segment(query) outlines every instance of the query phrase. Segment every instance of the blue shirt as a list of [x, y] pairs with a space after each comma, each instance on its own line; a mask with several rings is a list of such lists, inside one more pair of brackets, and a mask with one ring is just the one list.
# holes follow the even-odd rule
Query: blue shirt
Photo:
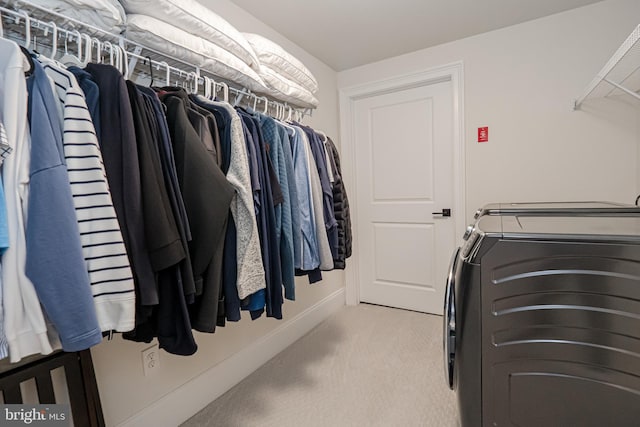
[[313, 208], [311, 194], [311, 185], [309, 179], [310, 174], [307, 156], [301, 134], [302, 130], [296, 127], [294, 128], [287, 128], [289, 131], [293, 161], [294, 173], [298, 192], [297, 193], [299, 205], [300, 219], [302, 239], [300, 247], [301, 254], [300, 258], [295, 260], [295, 267], [300, 270], [307, 271], [314, 270], [320, 266], [320, 261]]
[[310, 127], [302, 126], [302, 128], [306, 133], [309, 139], [312, 153], [316, 162], [317, 168], [321, 183], [323, 195], [323, 212], [328, 239], [333, 259], [337, 258], [338, 248], [338, 234], [337, 223], [333, 209], [333, 193], [327, 167], [325, 149], [324, 145], [317, 134]]
[[63, 349], [70, 352], [86, 349], [101, 342], [102, 336], [98, 322], [83, 254], [70, 186], [69, 177], [64, 160], [61, 121], [49, 80], [40, 64], [34, 60], [34, 71], [27, 81], [29, 95], [28, 112], [31, 134], [31, 153], [29, 199], [25, 234], [26, 240], [26, 274], [34, 285], [40, 301], [59, 334]]

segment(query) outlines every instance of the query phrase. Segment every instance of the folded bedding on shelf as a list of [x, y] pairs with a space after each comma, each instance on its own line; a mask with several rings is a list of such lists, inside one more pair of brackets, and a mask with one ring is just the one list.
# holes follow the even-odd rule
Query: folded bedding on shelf
[[243, 86], [252, 91], [262, 93], [268, 93], [268, 89], [259, 75], [243, 61], [228, 51], [209, 41], [168, 24], [150, 16], [135, 14], [129, 14], [127, 18], [127, 24], [126, 37], [133, 41], [204, 69], [220, 77], [231, 81]]
[[277, 73], [301, 86], [313, 94], [318, 93], [318, 85], [317, 81], [313, 75], [301, 61], [289, 53], [279, 45], [272, 41], [262, 36], [251, 33], [242, 33], [252, 47], [260, 62], [261, 66], [266, 66]]
[[296, 106], [307, 108], [316, 108], [319, 103], [316, 97], [309, 91], [297, 83], [286, 78], [276, 71], [265, 65], [261, 65], [260, 76], [270, 90], [268, 95], [282, 101], [290, 103]]
[[120, 34], [124, 29], [126, 20], [124, 10], [121, 4], [116, 0], [28, 0], [28, 2], [39, 7], [59, 13], [65, 16], [114, 34]]
[[120, 0], [128, 14], [140, 14], [152, 17], [172, 25], [186, 32], [200, 37], [224, 49], [238, 57], [255, 70], [259, 70], [259, 60], [248, 42], [238, 30], [221, 17], [195, 0]]

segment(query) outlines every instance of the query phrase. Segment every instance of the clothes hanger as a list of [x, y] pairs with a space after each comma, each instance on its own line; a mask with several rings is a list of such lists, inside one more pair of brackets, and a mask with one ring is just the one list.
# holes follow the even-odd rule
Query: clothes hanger
[[113, 46], [109, 41], [105, 41], [104, 44], [104, 48], [109, 50], [109, 65], [113, 66], [114, 61], [113, 60]]
[[[51, 54], [49, 58], [53, 61], [57, 52], [57, 47], [58, 29], [56, 23], [52, 21], [51, 21], [47, 24], [51, 27], [52, 31], [52, 43]], [[47, 35], [47, 31], [45, 28], [45, 36]]]
[[101, 41], [100, 40], [96, 38], [92, 38], [92, 44], [96, 44], [96, 53], [95, 51], [96, 57], [96, 63], [101, 64], [102, 62], [102, 49], [103, 45]]
[[113, 52], [113, 57], [114, 57], [112, 66], [113, 65], [120, 73], [121, 68], [121, 64], [120, 62], [121, 60], [119, 47], [117, 45], [113, 44], [112, 44], [111, 48]]
[[215, 100], [217, 96], [217, 92], [221, 89], [222, 89], [222, 86], [214, 80], [215, 79], [210, 78], [211, 86], [210, 100]]
[[30, 18], [27, 12], [20, 10], [19, 12], [21, 13], [25, 20], [25, 42], [24, 47], [25, 49], [29, 49], [31, 45], [31, 29]]
[[286, 121], [290, 122], [292, 119], [293, 109], [290, 105], [288, 108], [288, 115]]
[[261, 98], [264, 102], [264, 107], [263, 114], [266, 115], [267, 115], [268, 111], [268, 104], [269, 102], [267, 97], [265, 96], [261, 97]]
[[210, 78], [209, 78], [211, 86], [210, 93], [210, 97], [207, 99], [213, 100], [215, 99], [217, 94], [218, 88], [218, 83], [216, 83], [214, 79]]
[[207, 76], [203, 76], [204, 82], [204, 97], [208, 99], [210, 99], [209, 98], [211, 94], [210, 80]]
[[123, 48], [117, 45], [113, 45], [117, 48], [118, 53], [119, 65], [118, 70], [119, 68], [120, 72], [124, 76], [126, 70], [124, 58], [125, 53]]
[[[180, 87], [181, 83], [178, 80], [182, 78], [182, 74], [183, 74], [181, 70], [179, 70], [178, 73], [178, 78], [177, 78], [174, 86], [176, 87]], [[184, 82], [182, 82], [182, 86], [184, 89]]]
[[197, 95], [199, 91], [199, 82], [197, 74], [194, 72], [190, 72], [188, 77], [192, 77], [187, 81], [189, 81], [190, 91], [191, 94]]
[[164, 65], [165, 67], [166, 72], [165, 79], [165, 86], [170, 86], [170, 71], [168, 63], [164, 61], [163, 61], [158, 64], [160, 65]]
[[229, 103], [229, 88], [227, 84], [223, 82], [221, 82], [220, 85], [222, 86], [223, 90], [223, 101], [227, 103]]
[[68, 49], [69, 33], [66, 33], [65, 42], [65, 52], [63, 56], [57, 61], [64, 65], [71, 65], [82, 66], [82, 36], [78, 30], [74, 30], [73, 33], [76, 37], [78, 52], [77, 56], [69, 53]]
[[316, 134], [320, 135], [321, 139], [322, 142], [325, 143], [327, 142], [327, 135], [323, 132], [319, 130], [315, 130]]
[[236, 94], [236, 98], [235, 98], [233, 106], [236, 107], [239, 105], [245, 95], [251, 95], [250, 90], [249, 93], [247, 93], [243, 90], [237, 93]]
[[82, 64], [82, 68], [86, 67], [91, 61], [92, 63], [92, 39], [89, 35], [85, 34], [83, 34], [83, 36], [85, 40], [85, 55], [81, 62]]
[[150, 83], [148, 87], [152, 87], [154, 82], [153, 69], [153, 64], [151, 58], [148, 56], [146, 56], [143, 63], [145, 66], [148, 60], [149, 66]]
[[118, 46], [121, 51], [122, 57], [122, 62], [121, 64], [122, 68], [122, 73], [125, 80], [129, 79], [129, 68], [128, 53], [124, 47]]
[[122, 47], [118, 45], [114, 45], [114, 46], [117, 50], [118, 56], [118, 69], [125, 79], [126, 79], [126, 75], [127, 67], [125, 64], [125, 57], [126, 53]]

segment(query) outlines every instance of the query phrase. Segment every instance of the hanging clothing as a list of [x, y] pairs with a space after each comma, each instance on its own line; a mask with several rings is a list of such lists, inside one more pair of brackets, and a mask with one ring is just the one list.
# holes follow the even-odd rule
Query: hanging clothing
[[[291, 224], [293, 251], [293, 270], [295, 275], [296, 259], [299, 259], [302, 236], [300, 208], [298, 196], [298, 185], [296, 181], [295, 176], [292, 150], [289, 133], [287, 129], [282, 123], [276, 122], [278, 132], [282, 143], [284, 155], [286, 176], [288, 181], [289, 197], [291, 208]], [[295, 300], [295, 292], [291, 293], [288, 297], [285, 290], [285, 299]]]
[[117, 69], [109, 65], [101, 64], [88, 64], [85, 70], [90, 73], [100, 92], [101, 135], [99, 141], [114, 206], [130, 262], [136, 287], [136, 298], [141, 305], [158, 305], [158, 290], [147, 247], [145, 235], [138, 153], [132, 112], [124, 79]]
[[102, 158], [92, 121], [82, 91], [73, 74], [61, 68], [54, 62], [46, 58], [39, 59], [47, 75], [55, 84], [57, 99], [63, 110], [64, 117], [60, 117], [60, 123], [63, 127], [63, 148], [73, 199], [73, 204], [81, 238], [83, 255], [89, 275], [91, 288], [99, 324], [102, 331], [110, 331], [125, 332], [133, 329], [135, 320], [135, 297], [132, 273], [106, 179]]
[[186, 210], [176, 174], [176, 167], [164, 107], [153, 89], [141, 86], [136, 87], [144, 96], [150, 105], [155, 117], [155, 123], [157, 124], [159, 149], [160, 156], [168, 190], [175, 216], [181, 226], [185, 241], [190, 241], [192, 237], [188, 220]]
[[87, 106], [97, 137], [99, 138], [101, 134], [99, 87], [93, 80], [91, 74], [76, 66], [70, 66], [67, 70], [73, 74], [84, 94]]
[[297, 252], [294, 248], [295, 266], [297, 270], [304, 271], [311, 271], [317, 269], [320, 264], [320, 259], [315, 224], [315, 214], [313, 208], [313, 203], [311, 185], [311, 178], [308, 159], [302, 130], [293, 126], [288, 126], [287, 130], [289, 134], [292, 152], [294, 171], [294, 177], [296, 184], [300, 217], [300, 230], [301, 237]]
[[175, 276], [181, 284], [187, 303], [193, 303], [198, 292], [197, 286], [192, 268], [188, 245], [192, 238], [191, 232], [183, 197], [178, 181], [173, 150], [164, 108], [157, 95], [153, 89], [136, 85], [136, 90], [142, 94], [147, 115], [147, 121], [152, 132], [152, 138], [156, 143], [160, 158], [166, 191], [180, 237], [185, 257], [175, 268]]
[[[245, 127], [247, 141], [253, 143], [256, 152], [261, 189], [260, 194], [260, 204], [263, 232], [261, 236], [262, 258], [264, 263], [266, 282], [265, 304], [267, 316], [282, 319], [282, 276], [280, 254], [280, 243], [277, 234], [275, 209], [282, 204], [284, 199], [273, 166], [267, 153], [268, 149], [267, 145], [260, 130], [258, 121], [250, 114], [245, 111], [239, 109], [238, 113], [242, 119]], [[263, 310], [253, 308], [252, 313], [252, 318], [257, 318]]]
[[327, 138], [326, 147], [331, 156], [333, 167], [334, 182], [333, 187], [333, 197], [335, 218], [337, 222], [338, 236], [338, 248], [337, 255], [334, 259], [334, 268], [343, 270], [346, 266], [346, 259], [350, 257], [352, 253], [352, 244], [351, 223], [349, 203], [342, 175], [339, 154], [337, 149], [331, 138]]
[[310, 146], [316, 165], [322, 189], [323, 215], [328, 239], [333, 260], [337, 253], [338, 239], [337, 224], [333, 210], [333, 195], [328, 170], [326, 149], [319, 136], [311, 127], [301, 126], [308, 137]]
[[152, 307], [148, 316], [142, 324], [136, 326], [135, 334], [128, 334], [127, 338], [145, 341], [157, 336], [160, 347], [173, 354], [188, 355], [195, 353], [197, 346], [193, 337], [187, 306], [195, 297], [195, 281], [187, 282], [180, 272], [180, 263], [184, 261], [187, 255], [185, 242], [183, 242], [165, 184], [166, 180], [161, 166], [160, 151], [158, 145], [159, 135], [154, 113], [142, 94], [132, 81], [126, 82], [134, 122], [140, 170], [145, 233], [152, 266], [156, 275], [158, 294], [158, 304]]
[[327, 228], [325, 224], [324, 203], [324, 192], [322, 186], [318, 167], [314, 156], [312, 152], [312, 147], [307, 134], [303, 131], [301, 135], [303, 142], [303, 146], [306, 151], [307, 166], [309, 170], [309, 174], [311, 182], [311, 188], [312, 204], [314, 212], [315, 227], [317, 239], [320, 261], [319, 269], [326, 271], [333, 269], [333, 260], [327, 232]]
[[[155, 273], [176, 265], [185, 257], [185, 252], [171, 207], [165, 185], [158, 148], [151, 127], [151, 119], [145, 109], [145, 101], [133, 82], [127, 80], [126, 84], [134, 120], [140, 172], [143, 214], [146, 242], [152, 267]], [[186, 288], [185, 295], [195, 294], [195, 284], [191, 284], [183, 284]]]
[[7, 221], [9, 232], [9, 246], [2, 256], [2, 291], [3, 327], [0, 336], [0, 356], [5, 358], [8, 352], [12, 364], [29, 355], [39, 353], [48, 354], [54, 351], [47, 335], [47, 328], [41, 306], [33, 284], [26, 275], [23, 267], [26, 261], [26, 248], [23, 207], [28, 198], [30, 147], [27, 118], [27, 102], [28, 96], [24, 72], [31, 66], [23, 64], [26, 60], [18, 45], [8, 40], [0, 39], [0, 60], [3, 85], [0, 111], [7, 135], [7, 142], [13, 150], [12, 155], [5, 159], [2, 170], [3, 183], [6, 191]]
[[[262, 263], [253, 198], [246, 145], [243, 135], [241, 119], [231, 106], [225, 103], [216, 103], [199, 96], [195, 98], [196, 103], [204, 108], [214, 111], [223, 112], [228, 122], [227, 128], [229, 145], [228, 149], [229, 165], [226, 175], [228, 181], [236, 189], [236, 195], [231, 205], [231, 210], [237, 235], [236, 242], [237, 280], [236, 286], [239, 299], [243, 299], [256, 292], [266, 287], [264, 267]], [[226, 144], [221, 144], [224, 153]], [[224, 157], [223, 167], [226, 163]]]
[[295, 301], [295, 276], [293, 231], [292, 194], [297, 200], [297, 193], [295, 189], [295, 185], [291, 174], [293, 166], [288, 138], [284, 142], [275, 119], [260, 114], [259, 118], [261, 130], [268, 148], [267, 153], [275, 169], [283, 197], [282, 203], [275, 206], [275, 236], [278, 247], [282, 273], [282, 281], [285, 292], [285, 298]]
[[[266, 288], [258, 291], [246, 298], [241, 302], [243, 310], [250, 312], [252, 319], [256, 319], [264, 313], [267, 302], [267, 292], [270, 292], [271, 277], [269, 273], [271, 262], [269, 255], [269, 246], [268, 241], [269, 231], [267, 210], [269, 206], [266, 197], [267, 188], [264, 182], [264, 166], [258, 146], [255, 142], [252, 134], [243, 121], [243, 129], [247, 150], [256, 219], [261, 249], [262, 262], [265, 268], [265, 272]], [[233, 299], [237, 298], [234, 294]]]
[[[9, 246], [9, 229], [7, 219], [7, 214], [6, 199], [4, 185], [0, 178], [0, 257]], [[5, 158], [9, 156], [13, 150], [8, 141], [6, 130], [3, 123], [0, 120], [0, 166], [1, 166]], [[2, 325], [2, 311], [0, 308], [0, 328]], [[0, 307], [2, 300], [0, 291]], [[3, 337], [2, 333], [0, 330], [0, 339]], [[0, 358], [2, 353], [0, 352]]]
[[[223, 262], [222, 271], [223, 275], [222, 306], [219, 311], [217, 326], [224, 326], [226, 321], [240, 321], [241, 301], [238, 295], [238, 235], [234, 215], [230, 211], [223, 250]], [[221, 164], [222, 172], [228, 175], [231, 167], [231, 147], [234, 140], [238, 141], [237, 131], [238, 117], [234, 113], [233, 109], [228, 109], [221, 103], [212, 102], [202, 96], [191, 95], [190, 99], [197, 105], [211, 112], [215, 116], [220, 138], [220, 151], [217, 156]], [[249, 174], [249, 191], [252, 195], [253, 178]], [[255, 204], [253, 214], [255, 218]]]
[[31, 134], [31, 151], [29, 173], [28, 200], [25, 225], [26, 253], [25, 271], [34, 286], [47, 315], [55, 327], [65, 351], [80, 351], [100, 343], [102, 338], [91, 291], [89, 277], [83, 255], [79, 229], [75, 213], [69, 177], [64, 161], [63, 135], [56, 102], [49, 79], [39, 61], [33, 61], [33, 74], [26, 80], [29, 94], [28, 112]]
[[185, 92], [185, 103], [187, 107], [187, 113], [190, 122], [196, 131], [200, 139], [220, 169], [222, 163], [222, 151], [217, 122], [214, 114], [199, 106], [189, 99]]
[[204, 332], [214, 332], [216, 324], [222, 281], [222, 245], [225, 236], [229, 209], [235, 192], [216, 163], [215, 154], [208, 150], [189, 121], [188, 114], [189, 99], [183, 91], [177, 93], [169, 93], [162, 96], [162, 100], [167, 107], [167, 120], [170, 125], [170, 131], [176, 162], [178, 180], [180, 184], [193, 234], [193, 239], [189, 244], [193, 270], [196, 281], [196, 289], [201, 290], [197, 294], [196, 304], [191, 310], [194, 329]]

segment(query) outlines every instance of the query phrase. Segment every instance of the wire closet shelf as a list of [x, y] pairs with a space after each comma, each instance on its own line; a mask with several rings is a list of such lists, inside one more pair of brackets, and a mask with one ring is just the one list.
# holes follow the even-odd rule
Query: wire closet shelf
[[210, 98], [220, 93], [224, 99], [238, 106], [244, 100], [246, 105], [277, 118], [302, 120], [304, 116], [311, 116], [314, 110], [310, 108], [301, 108], [287, 103], [274, 100], [245, 88], [237, 86], [234, 82], [223, 79], [205, 69], [128, 39], [122, 35], [110, 33], [94, 26], [63, 15], [25, 0], [0, 0], [0, 36], [17, 42], [26, 48], [35, 50], [44, 55], [51, 56], [70, 53], [85, 61], [89, 59], [99, 63], [110, 63], [120, 70], [125, 78], [136, 79], [168, 86], [180, 86], [193, 93], [200, 93]]
[[616, 51], [596, 76], [586, 88], [581, 97], [574, 101], [574, 110], [578, 110], [586, 100], [591, 99], [618, 96], [625, 94], [629, 95], [634, 98], [640, 100], [640, 96], [638, 92], [640, 88], [640, 25], [638, 25]]

